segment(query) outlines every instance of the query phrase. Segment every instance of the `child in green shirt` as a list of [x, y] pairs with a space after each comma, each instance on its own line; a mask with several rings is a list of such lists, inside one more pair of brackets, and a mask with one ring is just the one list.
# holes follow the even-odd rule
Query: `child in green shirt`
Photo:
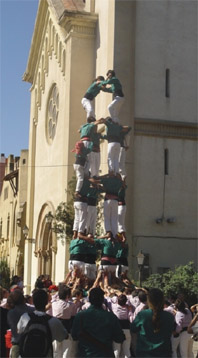
[[[110, 116], [113, 120], [113, 121], [118, 123], [120, 122], [119, 117], [119, 113], [124, 101], [124, 95], [122, 91], [122, 86], [116, 75], [114, 70], [108, 70], [107, 74], [107, 78], [106, 80], [101, 82], [102, 88], [102, 90], [108, 92], [113, 93], [113, 101], [109, 104], [108, 108], [110, 115]], [[110, 85], [110, 87], [105, 87], [108, 85]]]

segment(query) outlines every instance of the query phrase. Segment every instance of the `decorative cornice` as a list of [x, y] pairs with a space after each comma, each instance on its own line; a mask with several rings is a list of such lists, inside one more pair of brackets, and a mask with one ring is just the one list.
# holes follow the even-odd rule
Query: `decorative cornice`
[[171, 138], [186, 139], [197, 140], [198, 138], [198, 124], [195, 123], [181, 122], [165, 120], [156, 119], [136, 118], [135, 117], [134, 126], [134, 134], [137, 135], [145, 136], [166, 137]]
[[76, 13], [72, 12], [68, 13], [66, 10], [59, 21], [59, 25], [65, 29], [67, 33], [66, 40], [67, 42], [68, 37], [72, 35], [73, 36], [87, 38], [87, 37], [92, 38], [96, 37], [95, 36], [95, 32], [96, 24], [98, 20], [98, 16], [94, 14]]
[[61, 16], [60, 15], [59, 21], [59, 25], [63, 27], [64, 27], [68, 20], [73, 19], [78, 20], [76, 21], [80, 21], [83, 23], [88, 23], [88, 22], [92, 23], [97, 21], [98, 19], [98, 15], [94, 13], [83, 12], [77, 11], [71, 11], [65, 10]]
[[75, 35], [83, 37], [95, 37], [95, 27], [91, 26], [87, 26], [70, 21], [70, 22], [67, 23], [67, 25], [66, 29], [69, 35]]

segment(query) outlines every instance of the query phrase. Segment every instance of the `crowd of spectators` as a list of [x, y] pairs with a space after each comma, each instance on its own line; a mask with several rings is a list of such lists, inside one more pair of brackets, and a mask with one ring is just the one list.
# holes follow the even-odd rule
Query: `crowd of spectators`
[[15, 358], [19, 357], [19, 346], [21, 337], [33, 313], [39, 317], [48, 317], [49, 327], [51, 332], [52, 346], [46, 356], [59, 358], [60, 357], [122, 357], [126, 358], [133, 357], [178, 357], [185, 358], [198, 357], [198, 304], [189, 307], [182, 294], [178, 294], [173, 297], [164, 298], [162, 291], [158, 289], [148, 289], [137, 287], [128, 279], [123, 281], [119, 279], [109, 287], [107, 274], [101, 270], [91, 287], [87, 284], [85, 275], [84, 277], [77, 268], [74, 272], [69, 272], [65, 280], [57, 285], [53, 284], [49, 277], [43, 275], [39, 276], [35, 283], [35, 288], [30, 295], [23, 295], [24, 286], [21, 279], [15, 276], [11, 282], [10, 290], [0, 287], [1, 311], [1, 357], [8, 357]]

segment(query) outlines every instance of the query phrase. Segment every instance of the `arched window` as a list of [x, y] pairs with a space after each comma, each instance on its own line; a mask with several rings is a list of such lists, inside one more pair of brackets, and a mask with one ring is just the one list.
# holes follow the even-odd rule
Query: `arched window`
[[44, 53], [42, 56], [41, 65], [41, 87], [43, 92], [44, 92], [45, 86], [45, 71], [44, 73], [45, 61], [44, 59], [45, 57]]
[[58, 34], [56, 34], [55, 48], [55, 54], [58, 59], [58, 45], [59, 39], [58, 38]]
[[44, 70], [47, 75], [48, 71], [48, 67], [49, 69], [48, 63], [49, 65], [48, 60], [48, 42], [49, 42], [47, 37], [46, 36], [45, 42], [45, 46], [44, 61]]
[[59, 42], [59, 49], [58, 60], [61, 67], [62, 61], [62, 44], [63, 43]]

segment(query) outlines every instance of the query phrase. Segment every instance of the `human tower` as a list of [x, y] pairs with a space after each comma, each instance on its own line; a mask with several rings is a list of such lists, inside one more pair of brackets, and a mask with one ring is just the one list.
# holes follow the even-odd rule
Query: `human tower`
[[[119, 115], [120, 109], [124, 101], [124, 97], [121, 84], [113, 70], [108, 70], [106, 81], [103, 76], [98, 76], [87, 90], [81, 102], [87, 114], [87, 122], [79, 128], [80, 138], [73, 150], [75, 153], [75, 161], [74, 168], [76, 175], [76, 186], [74, 198], [74, 210], [75, 214], [73, 228], [73, 237], [70, 243], [70, 251], [69, 270], [73, 272], [76, 268], [92, 282], [96, 277], [97, 272], [96, 265], [97, 251], [101, 250], [101, 258], [99, 270], [107, 271], [111, 277], [127, 274], [128, 268], [128, 263], [127, 259], [128, 253], [125, 224], [126, 205], [125, 201], [126, 183], [125, 158], [127, 148], [126, 139], [131, 127], [120, 125]], [[106, 118], [101, 118], [97, 120], [94, 111], [93, 100], [101, 91], [113, 93], [113, 101], [109, 104], [108, 108], [110, 116]], [[100, 193], [105, 193], [104, 202], [104, 219], [105, 235], [99, 238], [95, 237], [96, 233], [97, 209], [98, 197]], [[107, 163], [108, 161], [108, 173], [99, 177], [100, 159], [100, 140], [107, 140], [108, 144]], [[107, 132], [103, 135], [98, 131], [98, 124], [104, 124]]]

